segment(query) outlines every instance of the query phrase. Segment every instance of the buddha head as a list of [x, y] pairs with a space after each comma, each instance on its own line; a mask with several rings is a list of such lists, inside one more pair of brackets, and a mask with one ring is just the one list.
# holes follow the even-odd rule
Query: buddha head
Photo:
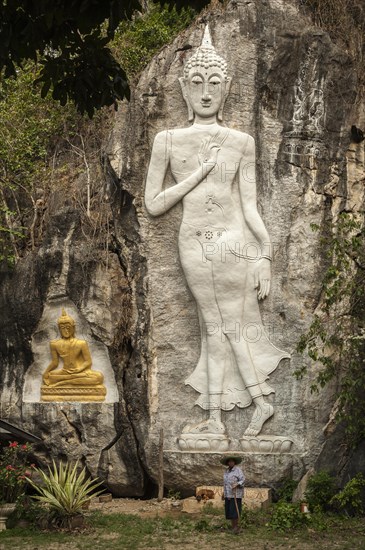
[[208, 25], [206, 26], [201, 46], [197, 50], [191, 58], [186, 63], [184, 69], [184, 76], [179, 79], [188, 109], [189, 122], [194, 119], [194, 113], [198, 115], [202, 118], [209, 118], [215, 115], [222, 121], [224, 104], [229, 91], [231, 80], [227, 75], [227, 64], [225, 60], [217, 54], [215, 49], [212, 44], [211, 38]]
[[70, 317], [67, 313], [63, 307], [62, 312], [62, 313], [58, 320], [58, 325], [60, 333], [63, 338], [69, 338], [74, 336], [75, 330], [75, 323], [74, 319]]

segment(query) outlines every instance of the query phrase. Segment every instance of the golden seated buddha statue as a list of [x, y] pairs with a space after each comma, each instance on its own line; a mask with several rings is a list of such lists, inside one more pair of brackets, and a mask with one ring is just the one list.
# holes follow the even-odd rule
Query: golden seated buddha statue
[[[88, 345], [86, 341], [75, 338], [75, 322], [63, 308], [61, 317], [57, 320], [61, 338], [50, 342], [50, 347], [52, 360], [43, 375], [43, 384], [41, 387], [41, 401], [105, 401], [106, 389], [103, 383], [105, 378], [102, 373], [91, 369], [92, 361]], [[61, 369], [58, 369], [60, 358], [63, 364]]]

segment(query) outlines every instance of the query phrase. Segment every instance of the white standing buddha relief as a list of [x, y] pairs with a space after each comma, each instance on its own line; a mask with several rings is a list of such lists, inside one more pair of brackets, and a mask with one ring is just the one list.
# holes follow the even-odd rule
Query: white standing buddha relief
[[[222, 411], [230, 411], [236, 406], [243, 408], [253, 405], [254, 410], [248, 426], [242, 426], [242, 436], [250, 438], [258, 436], [267, 420], [274, 415], [274, 408], [266, 397], [275, 391], [268, 383], [269, 374], [273, 372], [283, 358], [288, 358], [289, 354], [276, 348], [269, 340], [262, 324], [258, 301], [266, 298], [270, 291], [272, 250], [270, 238], [257, 209], [255, 170], [255, 141], [249, 134], [221, 126], [224, 104], [228, 94], [231, 81], [227, 74], [227, 63], [214, 49], [207, 26], [202, 44], [184, 66], [184, 76], [179, 79], [192, 126], [163, 131], [157, 134], [154, 141], [145, 189], [145, 204], [150, 216], [165, 215], [177, 202], [182, 201], [183, 215], [178, 241], [179, 256], [187, 283], [196, 301], [201, 333], [201, 351], [198, 363], [185, 382], [198, 392], [197, 405], [208, 411], [207, 419], [197, 424], [187, 421], [178, 440], [181, 450], [193, 450], [227, 451], [229, 446], [229, 440], [221, 416]], [[164, 179], [169, 166], [176, 184], [164, 190]]]

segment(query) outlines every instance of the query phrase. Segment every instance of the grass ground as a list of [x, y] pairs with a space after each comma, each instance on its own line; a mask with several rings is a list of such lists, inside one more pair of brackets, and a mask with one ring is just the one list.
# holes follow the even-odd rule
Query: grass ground
[[256, 517], [255, 523], [244, 527], [240, 535], [234, 535], [227, 529], [228, 525], [220, 514], [204, 514], [197, 517], [183, 514], [172, 517], [168, 515], [161, 517], [145, 518], [134, 515], [116, 513], [106, 514], [97, 511], [88, 515], [86, 529], [74, 531], [43, 531], [20, 528], [9, 529], [0, 533], [0, 550], [13, 549], [40, 550], [44, 548], [48, 550], [107, 550], [156, 548], [166, 550], [176, 550], [186, 548], [198, 548], [202, 550], [248, 549], [263, 550], [290, 549], [303, 550], [322, 550], [326, 549], [360, 550], [365, 548], [365, 519], [343, 518], [333, 518], [324, 522], [319, 528], [306, 527], [291, 532], [281, 533], [271, 531], [265, 523], [265, 516]]

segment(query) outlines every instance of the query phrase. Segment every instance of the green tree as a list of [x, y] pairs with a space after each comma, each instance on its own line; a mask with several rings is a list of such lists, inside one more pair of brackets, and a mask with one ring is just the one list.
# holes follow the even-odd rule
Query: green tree
[[[147, 2], [136, 0], [40, 0], [33, 2], [26, 0], [0, 0], [0, 73], [4, 79], [17, 75], [17, 69], [30, 59], [41, 64], [41, 70], [36, 81], [42, 84], [41, 93], [44, 98], [51, 88], [53, 97], [63, 105], [70, 101], [74, 102], [79, 112], [93, 116], [95, 110], [104, 106], [117, 105], [117, 101], [130, 96], [126, 72], [113, 55], [109, 45], [120, 22], [131, 20], [136, 11], [141, 10]], [[159, 0], [160, 5], [168, 4], [171, 9], [175, 4], [178, 10], [189, 5], [200, 9], [209, 2], [205, 0], [191, 1], [185, 0]]]
[[[56, 136], [62, 134], [64, 123], [71, 109], [64, 111], [50, 98], [42, 99], [39, 92], [32, 84], [38, 73], [34, 63], [28, 63], [18, 75], [18, 79], [10, 78], [0, 87], [0, 260], [6, 259], [10, 264], [19, 258], [23, 240], [27, 233], [26, 225], [31, 228], [42, 211], [44, 194], [37, 196], [36, 188], [41, 188], [46, 181], [49, 173], [49, 159], [55, 145]], [[34, 245], [34, 233], [30, 239]]]
[[[17, 70], [17, 76], [4, 79], [0, 86], [0, 260], [11, 266], [29, 250], [34, 250], [41, 241], [47, 215], [48, 198], [56, 187], [62, 190], [66, 200], [76, 205], [81, 214], [83, 231], [88, 234], [103, 234], [105, 238], [103, 242], [106, 248], [109, 233], [107, 229], [110, 211], [106, 204], [100, 209], [103, 195], [99, 164], [104, 142], [109, 133], [112, 116], [111, 110], [106, 108], [97, 112], [91, 121], [80, 115], [71, 101], [63, 107], [53, 99], [50, 91], [43, 99], [40, 94], [41, 84], [32, 85], [39, 77], [41, 66], [31, 61], [23, 64], [23, 68]], [[190, 23], [195, 13], [191, 8], [176, 10], [154, 4], [143, 14], [120, 24], [111, 43], [113, 55], [122, 61], [131, 77], [142, 70], [157, 50], [174, 38], [176, 34]], [[86, 187], [73, 188], [72, 182], [81, 174]], [[98, 204], [98, 214], [92, 211]]]
[[178, 12], [175, 6], [170, 9], [166, 5], [162, 8], [157, 4], [151, 4], [148, 13], [143, 17], [136, 17], [131, 21], [122, 21], [116, 30], [114, 39], [111, 44], [113, 53], [121, 62], [129, 78], [139, 73], [147, 64], [156, 52], [163, 46], [171, 41], [178, 33], [189, 25], [195, 15], [195, 11], [191, 7], [183, 8]]

